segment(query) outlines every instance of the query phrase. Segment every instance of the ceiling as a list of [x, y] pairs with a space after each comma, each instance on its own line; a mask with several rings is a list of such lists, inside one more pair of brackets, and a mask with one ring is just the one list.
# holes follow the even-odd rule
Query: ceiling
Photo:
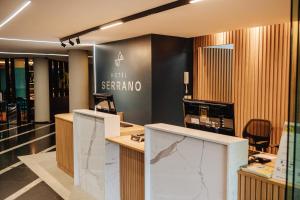
[[[110, 29], [96, 31], [81, 37], [82, 43], [100, 43], [118, 40], [151, 33], [187, 37], [191, 37], [241, 28], [246, 27], [287, 22], [289, 21], [290, 9], [290, 0], [204, 0], [195, 4], [191, 4], [164, 12], [126, 23]], [[32, 0], [31, 4], [13, 20], [0, 29], [0, 37], [37, 40], [58, 41], [58, 38], [98, 25], [158, 6], [164, 4], [174, 1], [174, 0], [78, 0]], [[58, 44], [50, 44], [26, 42], [4, 41], [0, 39], [0, 51], [55, 53], [65, 53], [69, 48], [63, 48]], [[21, 4], [25, 1], [23, 0], [0, 0], [0, 22], [4, 19]], [[79, 47], [85, 49], [88, 47]]]

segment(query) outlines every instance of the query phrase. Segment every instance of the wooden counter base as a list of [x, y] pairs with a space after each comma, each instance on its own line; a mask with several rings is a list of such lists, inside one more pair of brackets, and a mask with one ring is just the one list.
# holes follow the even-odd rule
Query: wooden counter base
[[120, 146], [120, 176], [121, 184], [120, 182], [121, 196], [121, 200], [143, 200], [144, 198], [144, 153], [139, 152], [135, 150], [122, 146]]
[[285, 198], [285, 184], [283, 183], [278, 182], [272, 179], [265, 178], [248, 172], [240, 171], [239, 172], [239, 177], [238, 200], [284, 200]]
[[69, 175], [73, 177], [74, 173], [73, 148], [73, 123], [67, 120], [60, 118], [56, 117], [55, 119], [56, 139], [56, 158], [58, 167], [68, 174]]

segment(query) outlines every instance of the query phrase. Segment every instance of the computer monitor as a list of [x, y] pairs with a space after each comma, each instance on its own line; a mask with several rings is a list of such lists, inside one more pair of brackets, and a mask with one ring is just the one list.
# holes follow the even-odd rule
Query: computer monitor
[[186, 127], [196, 129], [217, 133], [226, 135], [235, 136], [234, 121], [234, 103], [229, 103], [210, 101], [193, 100], [189, 100], [183, 99], [184, 115], [184, 123]]
[[114, 101], [113, 95], [105, 93], [96, 93], [92, 95], [94, 96], [95, 110], [98, 111], [113, 114], [117, 114], [117, 113]]

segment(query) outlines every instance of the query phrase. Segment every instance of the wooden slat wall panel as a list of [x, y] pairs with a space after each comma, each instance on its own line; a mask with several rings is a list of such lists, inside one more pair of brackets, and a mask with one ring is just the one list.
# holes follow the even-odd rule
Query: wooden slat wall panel
[[128, 148], [120, 146], [120, 173], [121, 185], [121, 200], [143, 200], [144, 198], [144, 154]]
[[239, 186], [238, 200], [284, 200], [285, 185], [286, 184], [277, 182], [272, 179], [270, 179], [255, 175], [247, 172], [239, 171], [239, 179], [238, 188]]
[[202, 59], [199, 67], [200, 74], [199, 79], [200, 86], [199, 87], [199, 99], [204, 100], [210, 100], [226, 102], [232, 102], [232, 77], [231, 79], [232, 73], [232, 59], [233, 51], [232, 49], [210, 48], [202, 48], [198, 51]]
[[[210, 94], [202, 94], [203, 87], [214, 88], [218, 86], [215, 77], [203, 77], [208, 73], [212, 73], [209, 68], [201, 71], [201, 64], [205, 64], [206, 54], [202, 52], [204, 47], [217, 45], [232, 44], [234, 45], [231, 76], [231, 95], [230, 99], [235, 103], [235, 119], [236, 135], [240, 137], [245, 124], [252, 118], [266, 119], [271, 121], [273, 126], [273, 134], [271, 140], [271, 144], [279, 144], [284, 122], [287, 121], [288, 109], [288, 89], [290, 42], [290, 25], [287, 23], [238, 30], [210, 35], [196, 37], [194, 41], [194, 98], [199, 99]], [[270, 149], [270, 152], [275, 153], [275, 149]], [[215, 86], [209, 85], [210, 84], [215, 84]]]

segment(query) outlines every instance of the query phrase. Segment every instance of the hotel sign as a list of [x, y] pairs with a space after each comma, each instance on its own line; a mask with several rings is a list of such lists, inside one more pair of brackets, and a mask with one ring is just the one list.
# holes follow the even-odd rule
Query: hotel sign
[[130, 122], [142, 124], [151, 123], [151, 44], [150, 37], [140, 37], [137, 38], [109, 43], [101, 45], [97, 45], [96, 50], [96, 84], [98, 93], [108, 93], [113, 95], [116, 105], [117, 111], [124, 112], [126, 120]]
[[[119, 51], [117, 57], [114, 61], [115, 61], [115, 71], [111, 72], [110, 77], [111, 79], [109, 80], [101, 81], [101, 89], [104, 90], [111, 91], [109, 90], [125, 91], [134, 92], [132, 91], [140, 92], [142, 88], [142, 84], [141, 81], [137, 80], [133, 81], [134, 80], [127, 80], [127, 72], [122, 71], [122, 68], [120, 68], [123, 60], [124, 62], [124, 57], [121, 51]], [[116, 80], [111, 80], [114, 79]]]

